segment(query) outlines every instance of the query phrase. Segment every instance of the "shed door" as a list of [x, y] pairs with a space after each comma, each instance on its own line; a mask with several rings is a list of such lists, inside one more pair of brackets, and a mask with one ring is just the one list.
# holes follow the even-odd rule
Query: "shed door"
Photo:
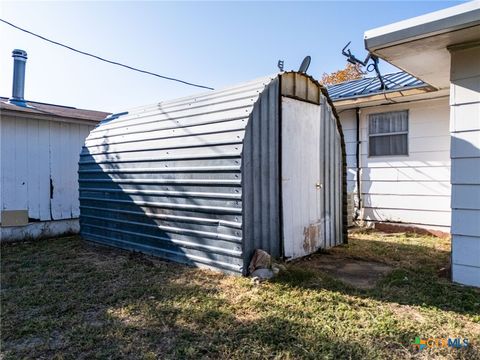
[[282, 191], [284, 255], [289, 258], [295, 258], [307, 255], [315, 251], [320, 247], [322, 236], [321, 218], [322, 210], [320, 204], [321, 189], [320, 178], [320, 106], [306, 102], [282, 97], [282, 146]]

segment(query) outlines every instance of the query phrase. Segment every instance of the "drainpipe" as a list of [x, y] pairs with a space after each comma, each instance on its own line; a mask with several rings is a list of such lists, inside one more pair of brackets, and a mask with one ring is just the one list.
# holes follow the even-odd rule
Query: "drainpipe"
[[361, 191], [360, 184], [361, 186], [360, 175], [360, 168], [361, 170], [360, 161], [360, 147], [361, 143], [360, 136], [360, 108], [357, 107], [355, 110], [356, 112], [356, 173], [357, 193], [358, 207], [355, 213], [355, 220], [358, 220], [362, 206]]

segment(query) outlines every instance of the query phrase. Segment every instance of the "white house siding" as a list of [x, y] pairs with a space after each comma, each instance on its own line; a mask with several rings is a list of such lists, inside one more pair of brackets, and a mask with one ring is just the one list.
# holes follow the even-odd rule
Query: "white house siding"
[[480, 48], [478, 44], [474, 47], [451, 49], [451, 86], [450, 93], [451, 117], [452, 201], [452, 271], [453, 281], [469, 285], [480, 286], [480, 59]]
[[[449, 117], [449, 106], [447, 97], [408, 103], [360, 108], [360, 154], [362, 207], [360, 217], [364, 221], [402, 223], [407, 225], [445, 232], [450, 231], [450, 154]], [[368, 114], [392, 111], [409, 110], [408, 156], [390, 156], [368, 157]], [[348, 192], [356, 192], [356, 129], [355, 110], [347, 110], [339, 113], [344, 130], [347, 154]]]
[[[46, 120], [2, 115], [0, 119], [0, 147], [1, 153], [0, 198], [1, 210], [28, 210], [29, 221], [46, 221], [78, 218], [79, 214], [78, 185], [78, 159], [84, 140], [93, 126], [74, 122]], [[2, 231], [3, 235], [12, 233], [11, 229]]]
[[340, 116], [345, 142], [347, 166], [347, 188], [348, 204], [347, 208], [348, 214], [348, 222], [350, 226], [355, 215], [355, 211], [358, 207], [357, 189], [357, 185], [356, 181], [357, 177], [356, 144], [357, 144], [356, 133], [356, 114], [355, 110], [349, 110], [339, 111], [339, 118]]

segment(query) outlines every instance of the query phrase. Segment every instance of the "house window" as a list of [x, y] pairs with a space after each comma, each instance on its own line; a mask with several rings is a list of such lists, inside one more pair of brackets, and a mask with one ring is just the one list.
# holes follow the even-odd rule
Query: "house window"
[[380, 156], [403, 155], [408, 155], [408, 110], [400, 111], [371, 114], [369, 116], [369, 156]]

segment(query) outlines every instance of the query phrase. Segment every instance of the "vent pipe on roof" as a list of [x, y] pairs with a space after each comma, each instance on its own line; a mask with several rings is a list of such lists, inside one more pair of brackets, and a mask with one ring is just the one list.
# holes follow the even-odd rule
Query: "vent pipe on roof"
[[12, 50], [12, 56], [14, 59], [13, 85], [12, 88], [12, 96], [9, 101], [9, 102], [19, 106], [27, 106], [24, 99], [25, 77], [25, 72], [27, 56], [27, 52], [19, 49]]

